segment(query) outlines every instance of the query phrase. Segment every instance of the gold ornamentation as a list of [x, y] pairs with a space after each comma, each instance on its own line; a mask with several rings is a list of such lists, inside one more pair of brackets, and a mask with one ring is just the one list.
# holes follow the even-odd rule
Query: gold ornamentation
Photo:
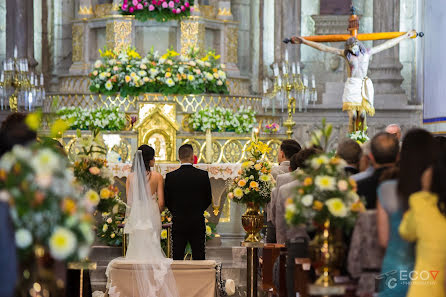
[[[221, 159], [220, 153], [221, 151], [221, 145], [218, 141], [214, 140], [212, 142], [212, 149], [213, 153], [212, 158], [212, 162], [209, 163], [219, 163]], [[203, 143], [200, 154], [201, 156], [201, 162], [206, 163], [208, 163], [206, 156], [206, 143]]]
[[81, 62], [83, 59], [84, 38], [84, 25], [82, 24], [73, 24], [72, 27], [72, 61], [75, 62]]
[[270, 152], [266, 154], [266, 156], [269, 162], [273, 163], [277, 163], [278, 161], [278, 153], [281, 143], [281, 141], [276, 139], [272, 140], [270, 140], [267, 144], [271, 149], [271, 151]]
[[205, 27], [203, 23], [201, 23], [199, 18], [192, 18], [185, 20], [181, 21], [181, 54], [186, 56], [190, 48], [194, 47], [202, 52], [203, 52], [204, 48], [205, 34]]
[[218, 16], [223, 16], [228, 17], [232, 16], [231, 10], [226, 8], [219, 8], [218, 11]]
[[259, 205], [252, 202], [247, 202], [247, 208], [246, 212], [242, 216], [242, 225], [247, 234], [245, 238], [245, 242], [260, 242], [260, 236], [259, 232], [263, 227], [264, 221], [264, 217], [260, 210]]
[[121, 141], [119, 145], [114, 145], [112, 149], [111, 147], [111, 151], [115, 152], [120, 155], [123, 162], [130, 161], [131, 159], [131, 146], [129, 142], [125, 139], [122, 139], [121, 137]]
[[106, 24], [106, 41], [107, 47], [116, 50], [120, 49], [125, 48], [131, 45], [132, 22], [124, 20], [125, 21], [118, 21], [114, 20]]
[[236, 27], [228, 27], [226, 31], [226, 52], [227, 62], [230, 63], [237, 64], [238, 60], [238, 28]]
[[243, 147], [239, 140], [229, 140], [224, 144], [223, 149], [223, 160], [227, 163], [237, 163], [241, 161], [243, 156]]
[[102, 17], [110, 15], [113, 9], [113, 4], [111, 3], [106, 3], [104, 4], [99, 4], [95, 6], [95, 16], [98, 18], [102, 18]]
[[228, 78], [227, 80], [227, 84], [229, 91], [231, 95], [238, 95], [249, 96], [250, 94], [250, 86], [251, 84], [249, 79], [235, 78]]
[[200, 5], [200, 9], [201, 15], [205, 18], [211, 19], [215, 19], [216, 14], [215, 7], [210, 5]]
[[80, 6], [79, 9], [78, 14], [83, 16], [84, 15], [93, 15], [93, 10], [92, 6]]

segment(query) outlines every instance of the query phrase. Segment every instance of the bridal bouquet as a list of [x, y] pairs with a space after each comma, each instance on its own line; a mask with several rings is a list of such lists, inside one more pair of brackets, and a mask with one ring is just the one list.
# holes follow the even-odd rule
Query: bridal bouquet
[[270, 201], [271, 191], [273, 187], [273, 179], [271, 175], [271, 164], [261, 158], [272, 149], [265, 144], [257, 140], [252, 142], [245, 152], [250, 156], [249, 159], [242, 163], [241, 169], [239, 173], [241, 175], [235, 179], [229, 188], [228, 198], [240, 203], [245, 203], [252, 202], [259, 205], [265, 205]]
[[124, 0], [120, 7], [122, 15], [134, 15], [137, 20], [144, 22], [150, 19], [154, 19], [159, 22], [165, 22], [171, 20], [180, 20], [185, 17], [189, 16], [193, 10], [194, 0], [154, 0], [150, 1], [144, 0], [145, 1], [137, 0]]
[[11, 215], [15, 228], [15, 238], [20, 258], [25, 259], [32, 257], [36, 248], [41, 247], [48, 251], [55, 260], [76, 260], [85, 258], [88, 254], [90, 247], [94, 240], [92, 229], [93, 218], [89, 211], [93, 209], [97, 201], [89, 199], [88, 195], [82, 195], [81, 189], [73, 176], [68, 159], [52, 144], [45, 142], [26, 147], [15, 146], [11, 152], [5, 154], [0, 161], [0, 195], [4, 198], [11, 200]]
[[214, 93], [225, 94], [229, 93], [226, 83], [225, 65], [217, 62], [221, 57], [211, 50], [203, 57], [199, 57], [199, 52], [192, 47], [187, 56], [183, 56], [173, 50], [169, 50], [162, 56], [152, 50], [143, 58], [132, 47], [122, 50], [108, 50], [100, 51], [102, 59], [95, 62], [94, 67], [90, 75], [90, 92], [111, 95], [118, 93], [123, 97], [130, 96], [137, 96], [144, 93], [161, 93], [165, 95], [174, 94], [191, 94]]

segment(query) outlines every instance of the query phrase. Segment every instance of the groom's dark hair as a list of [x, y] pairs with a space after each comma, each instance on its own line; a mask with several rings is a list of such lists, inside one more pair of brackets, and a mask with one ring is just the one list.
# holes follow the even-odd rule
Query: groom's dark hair
[[193, 157], [194, 152], [193, 151], [193, 146], [189, 144], [185, 144], [180, 147], [178, 152], [179, 156], [179, 159], [182, 160], [188, 159], [192, 157]]

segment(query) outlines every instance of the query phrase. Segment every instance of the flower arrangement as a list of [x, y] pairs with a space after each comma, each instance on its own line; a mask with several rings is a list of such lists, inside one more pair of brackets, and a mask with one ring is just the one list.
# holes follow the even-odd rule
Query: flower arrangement
[[315, 222], [320, 224], [327, 220], [338, 226], [353, 227], [354, 223], [359, 212], [365, 210], [363, 203], [356, 193], [356, 184], [354, 180], [347, 177], [344, 168], [346, 164], [343, 160], [335, 156], [331, 156], [326, 154], [322, 154], [309, 160], [309, 164], [308, 169], [300, 170], [297, 174], [297, 180], [301, 183], [297, 188], [297, 193], [294, 198], [290, 198], [287, 202], [285, 217], [288, 223], [292, 225], [296, 225]]
[[74, 130], [78, 129], [83, 130], [93, 130], [95, 129], [113, 131], [118, 131], [122, 130], [125, 126], [126, 121], [125, 114], [120, 111], [118, 107], [114, 108], [102, 108], [94, 109], [90, 110], [77, 107], [63, 107], [57, 111], [57, 115], [58, 115], [60, 119], [67, 120], [71, 123], [70, 129]]
[[89, 213], [94, 207], [90, 200], [83, 196], [80, 187], [76, 183], [73, 173], [69, 168], [69, 161], [50, 142], [44, 142], [27, 147], [15, 146], [11, 152], [5, 154], [0, 161], [0, 179], [1, 197], [11, 198], [11, 215], [15, 228], [15, 238], [20, 257], [24, 260], [34, 256], [33, 250], [39, 246], [49, 251], [50, 255], [57, 260], [79, 260], [86, 257], [94, 240], [92, 229], [93, 216]]
[[[161, 233], [160, 240], [161, 238], [161, 246], [165, 254], [167, 255], [167, 248], [169, 239], [168, 238], [168, 233], [166, 228], [162, 228]], [[161, 223], [163, 224], [167, 224], [172, 222], [172, 215], [168, 209], [166, 207], [161, 214]]]
[[187, 57], [169, 49], [164, 55], [160, 56], [152, 49], [143, 59], [132, 47], [121, 51], [107, 49], [100, 51], [102, 59], [95, 62], [93, 70], [90, 74], [90, 90], [94, 93], [101, 93], [111, 95], [119, 92], [122, 97], [130, 95], [136, 96], [143, 93], [161, 93], [165, 95], [174, 94], [191, 94], [214, 93], [229, 94], [226, 81], [225, 65], [218, 63], [220, 56], [213, 51], [209, 51], [204, 57], [198, 58], [199, 52], [193, 48], [189, 52]]
[[103, 212], [101, 215], [101, 225], [97, 225], [97, 235], [100, 241], [105, 244], [109, 246], [121, 246], [123, 241], [123, 225], [125, 217], [125, 209], [126, 207], [124, 203], [120, 201], [113, 206], [110, 212]]
[[234, 113], [231, 109], [219, 108], [221, 107], [213, 108], [205, 108], [191, 115], [190, 126], [193, 130], [206, 132], [209, 129], [213, 131], [220, 132], [226, 131], [231, 132], [235, 132], [239, 134], [251, 132], [256, 122], [256, 112], [250, 107], [246, 108], [242, 105], [239, 110]]
[[133, 0], [124, 0], [120, 7], [122, 15], [134, 15], [137, 20], [142, 21], [146, 21], [149, 19], [154, 19], [159, 22], [164, 22], [170, 20], [179, 20], [190, 15], [194, 8], [194, 0], [153, 0], [149, 1]]
[[370, 140], [365, 131], [357, 131], [348, 135], [349, 138], [356, 141], [359, 144], [363, 144], [368, 141]]
[[239, 177], [237, 177], [229, 187], [228, 198], [240, 203], [245, 203], [252, 202], [259, 205], [266, 205], [270, 200], [271, 191], [273, 187], [273, 179], [271, 175], [271, 165], [266, 161], [262, 160], [262, 156], [272, 150], [265, 144], [257, 140], [252, 142], [246, 150], [246, 152], [250, 155], [249, 159], [242, 163]]
[[264, 126], [264, 132], [267, 133], [271, 134], [276, 133], [280, 130], [280, 125], [274, 122], [270, 124], [269, 123]]

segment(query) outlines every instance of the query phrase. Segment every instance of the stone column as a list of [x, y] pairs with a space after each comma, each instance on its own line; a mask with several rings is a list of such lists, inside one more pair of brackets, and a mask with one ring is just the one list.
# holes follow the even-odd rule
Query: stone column
[[[370, 66], [370, 72], [372, 80], [374, 84], [375, 94], [375, 107], [382, 107], [399, 106], [407, 104], [407, 98], [404, 91], [401, 87], [403, 79], [401, 73], [402, 65], [399, 60], [399, 46], [396, 46], [379, 53], [374, 56]], [[400, 0], [390, 0], [386, 1], [373, 1], [373, 28], [374, 32], [382, 32], [399, 31], [400, 13]], [[385, 41], [374, 41], [372, 46], [377, 46]]]
[[[284, 61], [285, 49], [287, 45], [283, 43], [283, 40], [292, 36], [300, 35], [301, 27], [301, 0], [283, 0], [281, 1], [275, 1], [275, 49], [275, 62]], [[300, 61], [300, 46], [292, 46], [288, 45], [289, 59], [291, 61]]]
[[34, 46], [33, 13], [33, 0], [6, 0], [6, 7], [7, 10], [6, 15], [6, 57], [13, 57], [15, 45], [17, 46], [18, 54], [18, 58], [27, 58], [29, 61], [30, 67], [35, 67], [37, 64], [34, 57]]
[[203, 21], [200, 16], [192, 16], [191, 18], [187, 18], [181, 21], [180, 25], [181, 33], [180, 46], [181, 44], [181, 54], [186, 56], [190, 48], [193, 47], [196, 49], [199, 49], [201, 54], [204, 54], [205, 48], [205, 43], [204, 45], [205, 37], [205, 25]]

